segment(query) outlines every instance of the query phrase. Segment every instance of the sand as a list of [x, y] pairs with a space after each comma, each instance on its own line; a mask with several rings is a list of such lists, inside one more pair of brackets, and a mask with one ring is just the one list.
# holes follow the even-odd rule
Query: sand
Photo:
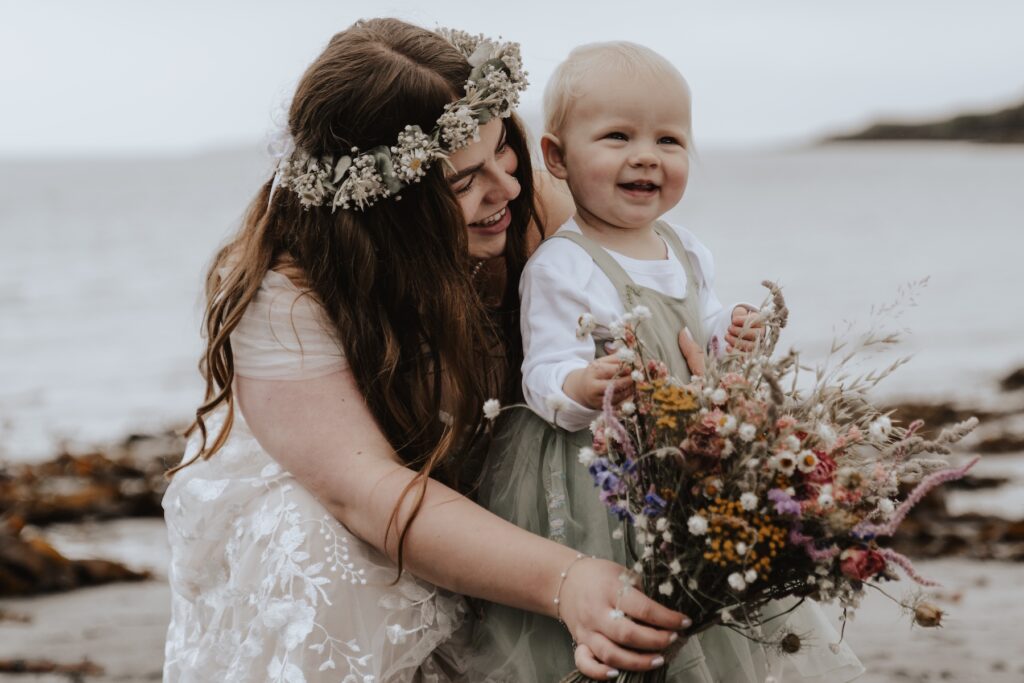
[[[165, 580], [166, 554], [161, 520], [120, 520], [115, 522], [55, 527], [51, 532], [54, 542], [63, 549], [87, 550], [157, 572], [157, 579], [139, 584], [120, 584], [40, 597], [0, 600], [0, 611], [27, 616], [28, 622], [0, 620], [0, 659], [19, 657], [51, 659], [61, 663], [76, 663], [87, 657], [104, 668], [106, 674], [86, 680], [107, 681], [149, 681], [160, 680], [165, 630], [169, 616], [169, 591]], [[943, 629], [914, 629], [899, 607], [875, 592], [871, 594], [847, 629], [847, 639], [869, 670], [860, 683], [945, 681], [999, 683], [1024, 682], [1024, 640], [1015, 620], [1024, 616], [1024, 568], [1019, 564], [948, 559], [918, 562], [919, 571], [944, 583], [935, 601], [949, 612]], [[69, 680], [61, 676], [0, 675], [0, 682], [28, 681], [46, 683]], [[907, 581], [891, 585], [891, 593], [899, 598], [912, 588]]]

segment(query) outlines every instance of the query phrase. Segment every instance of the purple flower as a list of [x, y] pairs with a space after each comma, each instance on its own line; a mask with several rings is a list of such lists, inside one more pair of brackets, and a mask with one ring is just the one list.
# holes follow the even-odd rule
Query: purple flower
[[645, 496], [644, 500], [647, 504], [644, 509], [644, 514], [648, 516], [654, 516], [659, 515], [664, 511], [667, 504], [665, 500], [656, 493], [655, 487], [652, 483], [648, 492]]
[[788, 514], [797, 516], [801, 516], [802, 510], [800, 503], [792, 498], [786, 491], [778, 488], [774, 488], [768, 491], [767, 496], [769, 500], [775, 503], [775, 510], [777, 514]]

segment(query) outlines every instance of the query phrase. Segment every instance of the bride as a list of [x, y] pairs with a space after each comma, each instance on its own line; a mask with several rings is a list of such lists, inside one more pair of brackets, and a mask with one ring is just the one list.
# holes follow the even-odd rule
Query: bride
[[630, 589], [621, 605], [629, 619], [614, 619], [621, 567], [605, 560], [578, 558], [574, 550], [516, 528], [467, 499], [486, 446], [480, 407], [491, 396], [514, 399], [521, 359], [517, 314], [519, 273], [544, 224], [557, 226], [567, 215], [563, 201], [543, 183], [534, 184], [524, 133], [512, 110], [525, 83], [516, 47], [456, 32], [435, 33], [394, 20], [361, 21], [334, 37], [301, 79], [289, 111], [290, 152], [255, 197], [239, 231], [217, 255], [207, 277], [206, 349], [201, 366], [208, 386], [184, 460], [175, 470], [164, 500], [171, 550], [172, 619], [166, 640], [166, 681], [258, 681], [430, 682], [489, 680], [487, 672], [471, 672], [463, 625], [469, 595], [562, 619], [576, 643], [576, 664], [593, 679], [655, 668], [688, 620]]

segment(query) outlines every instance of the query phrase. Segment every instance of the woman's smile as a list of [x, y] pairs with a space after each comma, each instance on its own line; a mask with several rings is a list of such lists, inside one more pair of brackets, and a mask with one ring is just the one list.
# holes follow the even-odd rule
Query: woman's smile
[[511, 214], [507, 205], [497, 212], [479, 221], [469, 224], [470, 229], [480, 234], [498, 234], [505, 231], [510, 226]]

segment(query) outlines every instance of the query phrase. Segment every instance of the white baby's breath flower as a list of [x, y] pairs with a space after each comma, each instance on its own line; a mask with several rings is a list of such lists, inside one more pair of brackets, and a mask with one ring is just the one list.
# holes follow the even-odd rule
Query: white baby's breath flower
[[660, 593], [666, 596], [671, 596], [674, 591], [674, 585], [669, 579], [660, 584], [658, 589]]
[[638, 561], [633, 564], [633, 569], [637, 574], [641, 574], [643, 571], [643, 566], [642, 562]]
[[656, 520], [655, 527], [658, 532], [663, 531], [667, 529], [668, 525], [668, 521], [666, 517], [661, 517]]
[[724, 388], [719, 387], [712, 392], [710, 396], [710, 400], [716, 405], [722, 405], [726, 403], [728, 399], [728, 394]]
[[755, 425], [744, 422], [739, 426], [738, 432], [740, 439], [745, 442], [749, 442], [753, 441], [757, 433], [757, 429]]
[[788, 435], [783, 441], [783, 446], [787, 449], [795, 452], [799, 450], [801, 443], [799, 438], [794, 435]]
[[653, 547], [650, 545], [645, 545], [643, 548], [642, 559], [649, 559], [653, 557], [654, 551]]
[[753, 569], [748, 569], [745, 574], [744, 577], [747, 583], [749, 584], [753, 583], [757, 580], [758, 576], [757, 572]]
[[887, 416], [881, 416], [872, 422], [869, 427], [869, 434], [876, 439], [880, 440], [888, 437], [892, 427], [891, 419]]
[[728, 583], [733, 590], [739, 592], [745, 590], [746, 586], [746, 582], [743, 576], [736, 572], [732, 572], [727, 578]]
[[650, 309], [648, 307], [641, 305], [637, 305], [631, 312], [635, 320], [642, 321], [650, 319], [652, 316]]
[[593, 315], [589, 313], [583, 313], [578, 319], [578, 325], [576, 331], [576, 335], [577, 339], [582, 340], [591, 334], [596, 328], [596, 322]]
[[678, 575], [682, 570], [681, 564], [678, 559], [673, 559], [669, 564], [669, 570], [672, 575]]
[[641, 370], [637, 369], [632, 371], [631, 376], [634, 382], [642, 382], [645, 378], [644, 374]]
[[439, 414], [439, 420], [444, 424], [451, 427], [454, 423], [454, 416], [446, 411], [440, 409]]
[[634, 519], [634, 528], [639, 530], [643, 530], [647, 529], [649, 519], [646, 515], [642, 514], [637, 514]]
[[615, 528], [612, 533], [612, 539], [619, 540], [623, 538], [624, 534], [621, 528]]
[[693, 578], [689, 578], [687, 581], [687, 588], [692, 591], [696, 590], [699, 584], [698, 584], [697, 580]]
[[759, 458], [752, 458], [747, 461], [746, 465], [749, 469], [753, 470], [758, 468], [761, 464]]
[[736, 430], [737, 424], [736, 418], [732, 415], [725, 415], [718, 430], [722, 435], [730, 435]]
[[752, 511], [756, 509], [758, 504], [758, 499], [757, 495], [751, 492], [745, 492], [740, 497], [740, 501], [741, 505], [745, 511]]
[[635, 402], [626, 400], [620, 405], [620, 409], [624, 415], [631, 416], [636, 412], [636, 407]]
[[564, 410], [568, 408], [568, 403], [565, 398], [565, 397], [557, 393], [551, 393], [545, 398], [545, 402], [548, 409], [553, 412], [556, 412]]
[[673, 539], [672, 531], [667, 530], [662, 533], [662, 540], [667, 543], [671, 543]]
[[698, 536], [706, 534], [708, 529], [708, 522], [702, 515], [692, 515], [687, 522], [687, 526], [690, 533]]
[[721, 453], [721, 458], [727, 458], [732, 455], [735, 451], [735, 447], [734, 443], [730, 440], [726, 440], [723, 445]]
[[501, 407], [500, 400], [492, 398], [485, 401], [483, 405], [483, 413], [485, 417], [490, 420], [496, 419], [500, 413]]
[[593, 449], [589, 447], [583, 447], [579, 449], [578, 460], [584, 467], [589, 467], [597, 457]]
[[609, 333], [613, 339], [621, 339], [625, 334], [625, 328], [624, 324], [621, 320], [617, 320], [612, 322], [609, 326]]
[[895, 510], [895, 506], [892, 500], [888, 498], [880, 498], [877, 505], [879, 511], [880, 511], [887, 516], [892, 514]]
[[631, 364], [635, 362], [636, 358], [635, 352], [631, 349], [623, 347], [619, 349], [615, 354], [617, 359], [626, 364]]

